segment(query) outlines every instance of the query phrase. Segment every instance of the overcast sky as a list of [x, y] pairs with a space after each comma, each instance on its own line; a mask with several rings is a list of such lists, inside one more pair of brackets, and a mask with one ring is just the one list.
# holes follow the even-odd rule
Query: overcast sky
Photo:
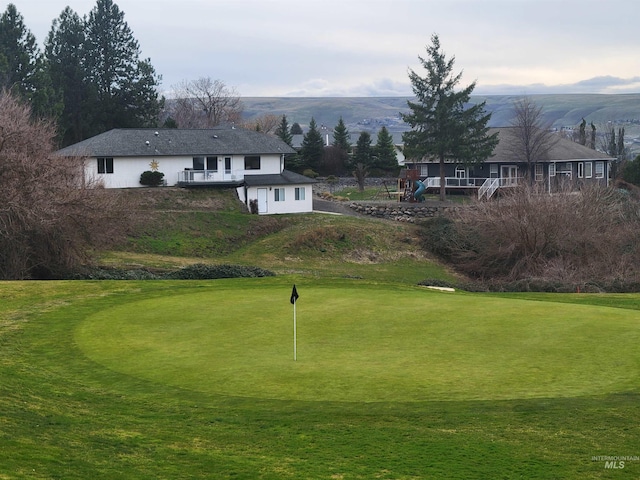
[[[640, 0], [115, 0], [141, 47], [143, 59], [149, 57], [157, 72], [163, 76], [162, 87], [168, 94], [180, 81], [208, 77], [221, 80], [244, 96], [411, 96], [407, 73], [409, 68], [424, 76], [417, 56], [424, 56], [432, 34], [437, 33], [446, 56], [455, 56], [455, 72], [463, 72], [461, 87], [477, 80], [475, 94], [596, 93], [640, 93]], [[96, 0], [12, 0], [41, 46], [53, 22], [67, 5], [81, 16], [87, 15], [95, 6]]]

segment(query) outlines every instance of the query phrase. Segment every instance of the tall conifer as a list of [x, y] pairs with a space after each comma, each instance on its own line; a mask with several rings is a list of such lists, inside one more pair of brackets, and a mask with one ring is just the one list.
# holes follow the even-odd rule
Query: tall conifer
[[487, 124], [491, 115], [485, 113], [485, 102], [468, 107], [470, 96], [475, 87], [475, 82], [461, 90], [455, 90], [462, 74], [452, 75], [455, 57], [447, 59], [441, 48], [438, 36], [434, 34], [431, 38], [431, 45], [427, 46], [427, 58], [418, 57], [426, 72], [426, 77], [420, 77], [415, 71], [410, 70], [409, 76], [416, 99], [407, 103], [411, 113], [403, 114], [404, 119], [413, 129], [403, 135], [406, 156], [417, 161], [427, 158], [439, 161], [440, 169], [440, 199], [445, 201], [445, 162], [456, 162], [462, 164], [469, 164], [482, 162], [490, 156], [498, 142], [497, 134], [489, 135]]

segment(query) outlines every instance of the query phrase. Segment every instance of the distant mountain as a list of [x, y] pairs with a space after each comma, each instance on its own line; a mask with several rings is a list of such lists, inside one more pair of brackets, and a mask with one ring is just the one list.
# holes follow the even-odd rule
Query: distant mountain
[[[246, 120], [266, 114], [286, 115], [290, 124], [296, 122], [303, 126], [307, 125], [313, 116], [317, 124], [333, 128], [341, 116], [347, 124], [364, 126], [387, 121], [400, 123], [400, 112], [406, 113], [408, 97], [285, 97], [242, 97], [242, 101], [245, 107], [244, 114]], [[640, 94], [612, 95], [586, 94], [529, 95], [536, 104], [542, 106], [545, 117], [557, 127], [576, 126], [584, 118], [589, 122], [599, 123], [629, 121], [640, 122]], [[486, 100], [486, 110], [492, 113], [491, 127], [508, 126], [513, 118], [513, 102], [520, 97], [509, 95], [472, 96], [474, 104]]]
[[[375, 133], [384, 125], [393, 133], [405, 131], [409, 128], [401, 119], [400, 114], [408, 112], [407, 102], [410, 97], [246, 97], [242, 97], [245, 121], [265, 114], [286, 115], [290, 125], [297, 121], [304, 129], [313, 117], [319, 126], [326, 126], [326, 132], [330, 135], [341, 116], [352, 134], [364, 131]], [[588, 123], [593, 122], [601, 132], [609, 122], [625, 128], [625, 139], [634, 153], [640, 150], [640, 94], [546, 94], [527, 96], [543, 109], [544, 116], [556, 129], [576, 127], [584, 118]], [[473, 103], [485, 101], [487, 111], [493, 113], [489, 127], [509, 126], [513, 118], [513, 102], [521, 96], [514, 95], [472, 96]]]

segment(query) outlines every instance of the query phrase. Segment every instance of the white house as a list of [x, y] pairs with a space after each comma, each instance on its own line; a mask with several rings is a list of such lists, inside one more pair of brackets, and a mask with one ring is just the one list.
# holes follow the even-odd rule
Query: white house
[[235, 187], [240, 199], [250, 208], [254, 202], [260, 214], [312, 212], [312, 179], [285, 170], [284, 159], [286, 154], [294, 154], [295, 150], [277, 137], [239, 128], [229, 127], [220, 127], [211, 129], [114, 129], [65, 148], [57, 152], [61, 156], [85, 156], [85, 172], [87, 177], [101, 180], [106, 188], [141, 188], [140, 177], [144, 171], [158, 171], [164, 173], [165, 185], [185, 187]]

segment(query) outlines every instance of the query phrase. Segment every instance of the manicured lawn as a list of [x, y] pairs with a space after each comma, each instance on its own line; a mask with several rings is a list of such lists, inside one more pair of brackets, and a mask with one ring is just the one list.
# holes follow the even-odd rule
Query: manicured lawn
[[[297, 362], [292, 362], [292, 311], [286, 286], [265, 283], [249, 292], [236, 287], [238, 281], [196, 290], [196, 292], [118, 305], [101, 311], [82, 321], [75, 337], [82, 351], [90, 358], [114, 370], [159, 382], [212, 394], [311, 401], [364, 401], [485, 400], [542, 397], [569, 397], [629, 391], [637, 386], [640, 363], [638, 313], [630, 310], [438, 292], [417, 288], [396, 289], [385, 285], [364, 285], [346, 281], [342, 286], [298, 284], [303, 297], [297, 306]], [[625, 331], [626, 335], [603, 335], [603, 328], [610, 333]]]
[[[593, 456], [640, 456], [640, 349], [639, 295], [484, 295], [436, 292], [417, 287], [366, 281], [275, 277], [263, 279], [211, 281], [69, 282], [0, 282], [0, 478], [266, 478], [389, 479], [446, 478], [639, 478], [640, 461], [627, 461], [623, 469], [611, 470]], [[297, 282], [298, 362], [293, 362], [291, 285]]]

